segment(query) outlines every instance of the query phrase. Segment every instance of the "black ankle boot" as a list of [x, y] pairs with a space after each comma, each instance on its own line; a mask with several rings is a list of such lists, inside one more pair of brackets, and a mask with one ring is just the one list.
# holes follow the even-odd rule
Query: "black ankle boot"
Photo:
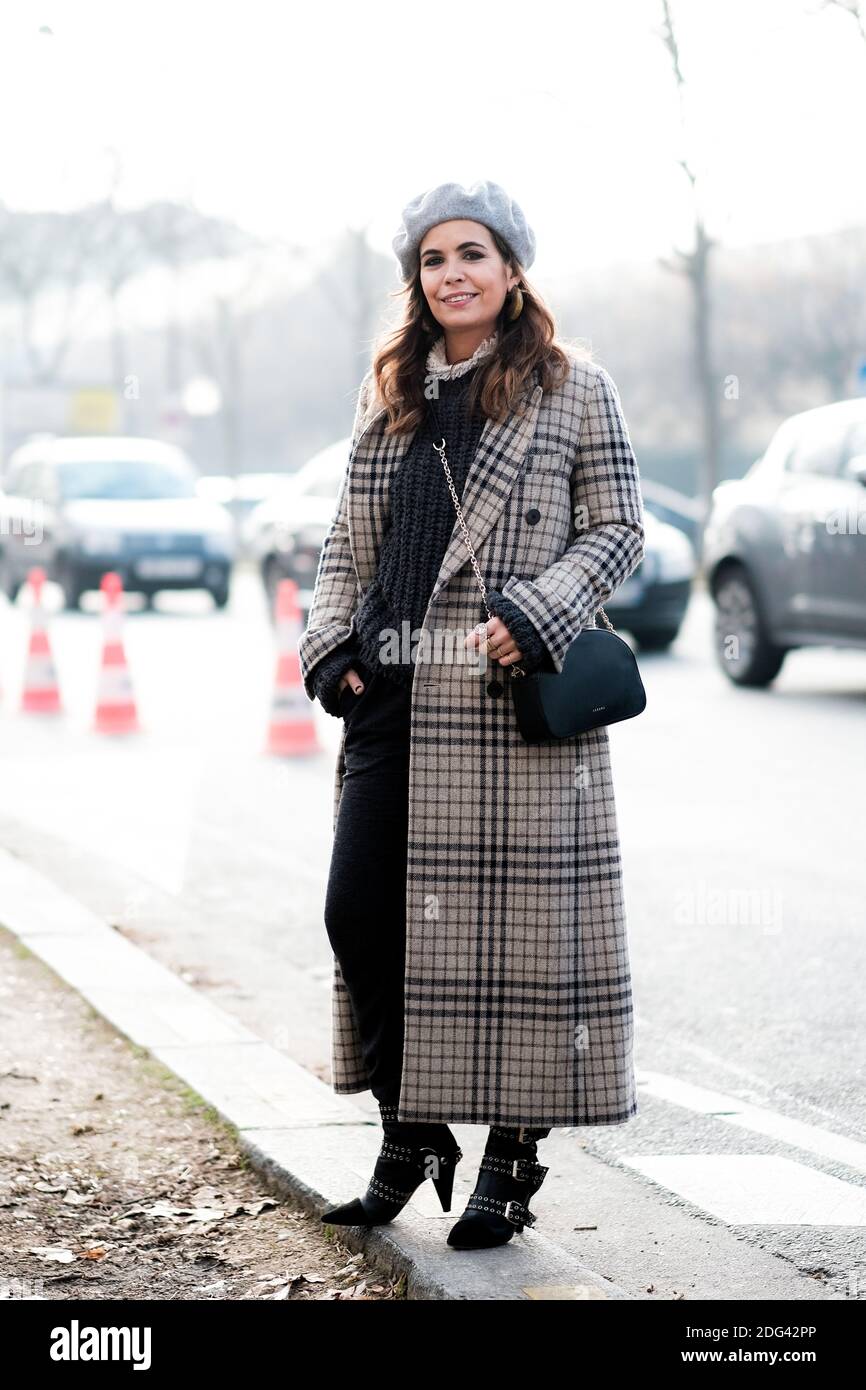
[[536, 1217], [528, 1208], [529, 1198], [540, 1188], [549, 1169], [536, 1161], [536, 1140], [549, 1136], [550, 1128], [508, 1127], [492, 1126], [490, 1130], [475, 1187], [463, 1215], [448, 1235], [447, 1244], [462, 1249], [486, 1248], [507, 1243], [514, 1234], [535, 1223]]
[[431, 1177], [443, 1210], [450, 1211], [455, 1169], [463, 1154], [447, 1124], [397, 1122], [397, 1104], [380, 1104], [384, 1137], [366, 1195], [322, 1213], [321, 1220], [330, 1224], [368, 1226], [388, 1223], [395, 1218], [427, 1177]]

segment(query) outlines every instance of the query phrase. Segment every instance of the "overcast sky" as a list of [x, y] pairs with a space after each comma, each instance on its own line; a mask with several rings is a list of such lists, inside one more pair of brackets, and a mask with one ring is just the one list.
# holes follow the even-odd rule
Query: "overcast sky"
[[[642, 259], [689, 243], [690, 193], [675, 160], [682, 152], [677, 100], [666, 52], [656, 34], [662, 8], [653, 0], [575, 0], [513, 4], [509, 1], [320, 3], [123, 0], [3, 0], [0, 33], [0, 198], [15, 208], [67, 208], [105, 194], [112, 149], [123, 159], [122, 203], [135, 204], [159, 197], [192, 198], [203, 211], [230, 216], [256, 232], [301, 240], [324, 250], [346, 225], [370, 224], [371, 241], [386, 253], [406, 200], [443, 180], [494, 179], [522, 204], [539, 242], [534, 274], [553, 277], [608, 260]], [[672, 0], [690, 92], [695, 157], [703, 161], [709, 230], [731, 245], [850, 226], [866, 217], [863, 170], [866, 121], [866, 46], [845, 14], [822, 11], [818, 0]]]

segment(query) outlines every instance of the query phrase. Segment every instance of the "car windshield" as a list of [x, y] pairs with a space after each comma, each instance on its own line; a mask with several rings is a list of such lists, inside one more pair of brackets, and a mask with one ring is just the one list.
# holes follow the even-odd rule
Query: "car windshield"
[[101, 499], [122, 500], [149, 500], [192, 497], [196, 496], [194, 470], [166, 463], [146, 460], [136, 461], [101, 460], [66, 463], [57, 469], [62, 497], [66, 500]]

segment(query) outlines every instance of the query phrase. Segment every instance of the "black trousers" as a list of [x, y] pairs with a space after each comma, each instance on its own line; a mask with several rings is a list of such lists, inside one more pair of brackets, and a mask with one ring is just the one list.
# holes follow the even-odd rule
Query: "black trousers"
[[325, 901], [325, 926], [345, 983], [371, 1081], [370, 1088], [377, 1100], [391, 1104], [399, 1100], [403, 1052], [403, 1030], [411, 683], [403, 687], [374, 669], [359, 696], [346, 686], [339, 699], [346, 727], [344, 748], [345, 770]]
[[[411, 724], [411, 685], [401, 686], [375, 670], [371, 675], [364, 669], [365, 689], [359, 697], [347, 685], [339, 698], [346, 726], [344, 778], [325, 900], [325, 925], [348, 992], [373, 1095], [384, 1103], [398, 1103], [402, 1077], [410, 728]], [[547, 1126], [531, 1131], [539, 1139], [551, 1130]]]

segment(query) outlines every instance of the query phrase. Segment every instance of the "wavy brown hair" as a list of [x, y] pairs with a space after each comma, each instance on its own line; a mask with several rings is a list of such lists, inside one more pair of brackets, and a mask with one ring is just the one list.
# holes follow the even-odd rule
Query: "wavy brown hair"
[[[502, 258], [519, 277], [518, 284], [523, 296], [523, 309], [515, 321], [506, 319], [511, 297], [507, 294], [495, 326], [498, 334], [497, 349], [481, 362], [467, 393], [466, 411], [473, 411], [477, 402], [484, 417], [502, 420], [510, 410], [518, 410], [517, 403], [535, 375], [546, 392], [568, 379], [571, 367], [570, 358], [556, 340], [556, 327], [553, 315], [530, 283], [507, 243], [492, 228], [488, 230]], [[424, 394], [427, 355], [435, 340], [445, 331], [432, 314], [422, 288], [419, 265], [411, 281], [394, 294], [405, 299], [402, 321], [386, 335], [373, 357], [373, 387], [381, 406], [387, 407], [386, 436], [418, 429], [428, 408]], [[593, 352], [582, 343], [569, 343], [572, 353], [590, 362]]]

